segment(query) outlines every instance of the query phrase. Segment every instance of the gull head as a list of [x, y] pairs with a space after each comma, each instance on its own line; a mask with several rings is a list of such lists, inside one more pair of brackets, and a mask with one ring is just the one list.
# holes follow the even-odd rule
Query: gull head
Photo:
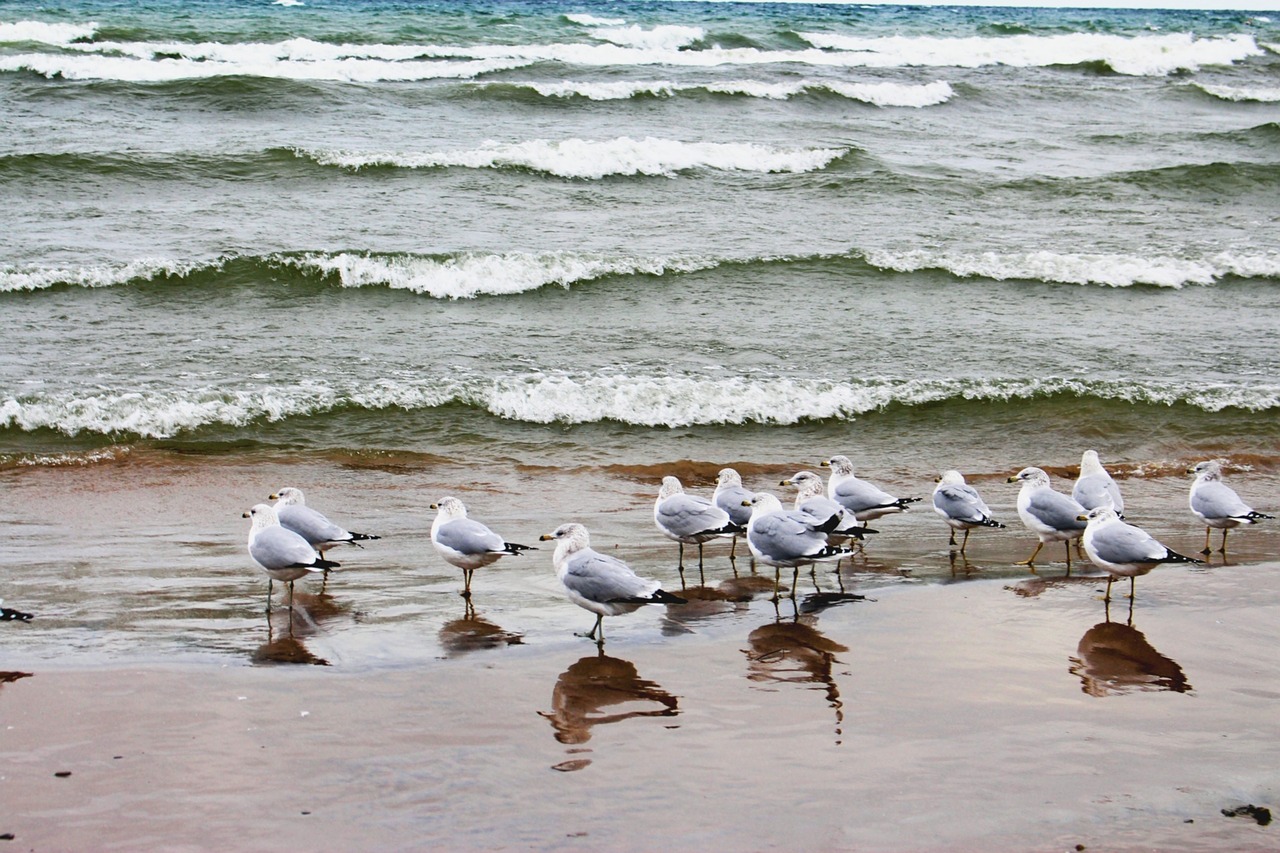
[[743, 506], [752, 506], [752, 516], [762, 515], [774, 512], [780, 512], [783, 508], [779, 499], [771, 493], [765, 492], [761, 492], [755, 494], [752, 498], [743, 502]]
[[590, 543], [589, 533], [584, 525], [577, 523], [567, 523], [561, 525], [549, 534], [544, 534], [539, 537], [540, 541], [558, 540], [553, 560], [560, 560], [563, 555], [587, 548]]
[[271, 505], [265, 504], [258, 504], [242, 514], [243, 517], [252, 519], [251, 526], [251, 532], [259, 531], [279, 524], [277, 513]]
[[824, 467], [831, 467], [834, 476], [850, 476], [854, 474], [854, 466], [847, 456], [840, 455], [831, 457], [827, 460], [820, 463]]
[[292, 487], [283, 487], [268, 497], [268, 498], [277, 501], [278, 506], [305, 505], [304, 495], [300, 489]]
[[438, 517], [449, 519], [456, 518], [463, 518], [467, 516], [467, 510], [464, 504], [460, 499], [450, 496], [441, 497], [436, 503], [431, 504], [429, 508], [438, 510]]
[[1086, 521], [1090, 524], [1100, 524], [1112, 520], [1117, 520], [1120, 518], [1113, 508], [1109, 507], [1098, 507], [1091, 510], [1088, 513], [1077, 516], [1077, 520], [1082, 521]]
[[780, 486], [793, 485], [798, 489], [798, 498], [805, 499], [811, 497], [825, 495], [826, 488], [822, 477], [811, 471], [800, 471], [788, 479], [781, 481]]
[[934, 480], [942, 486], [962, 485], [966, 483], [965, 479], [959, 471], [955, 470], [947, 470]]
[[683, 493], [683, 488], [678, 478], [671, 476], [665, 476], [662, 481], [658, 496], [658, 500], [663, 500], [677, 494]]
[[717, 481], [717, 488], [724, 488], [742, 485], [742, 479], [738, 472], [732, 468], [724, 468], [719, 471]]
[[1197, 479], [1208, 481], [1221, 480], [1221, 466], [1219, 462], [1210, 460], [1208, 461], [1203, 461], [1188, 469], [1188, 473], [1195, 475]]
[[1011, 483], [1018, 482], [1022, 482], [1024, 486], [1049, 486], [1050, 482], [1048, 474], [1038, 467], [1028, 467], [1023, 469], [1017, 474], [1008, 478], [1007, 482]]
[[1080, 477], [1107, 473], [1100, 462], [1098, 454], [1095, 450], [1089, 449], [1082, 454], [1080, 469]]

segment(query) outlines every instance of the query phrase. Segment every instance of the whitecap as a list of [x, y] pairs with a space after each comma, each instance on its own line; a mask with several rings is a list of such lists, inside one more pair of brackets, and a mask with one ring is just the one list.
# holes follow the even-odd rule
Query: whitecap
[[589, 27], [596, 26], [621, 26], [626, 24], [626, 20], [622, 18], [603, 18], [589, 14], [581, 13], [573, 13], [565, 15], [566, 20], [580, 25]]
[[137, 280], [148, 280], [162, 275], [179, 277], [211, 263], [165, 259], [140, 259], [125, 263], [81, 266], [57, 266], [0, 264], [0, 292], [31, 291], [46, 289], [58, 285], [71, 285], [91, 288], [115, 286]]
[[960, 277], [979, 277], [997, 280], [1028, 280], [1081, 285], [1089, 284], [1119, 287], [1142, 285], [1177, 288], [1192, 284], [1209, 285], [1228, 275], [1243, 277], [1280, 277], [1280, 253], [1244, 254], [1225, 252], [1198, 258], [1038, 251], [1022, 253], [952, 253], [923, 250], [904, 251], [868, 251], [864, 256], [867, 262], [879, 268], [901, 272], [912, 272], [927, 269], [940, 269]]
[[693, 44], [702, 39], [705, 34], [703, 29], [699, 27], [664, 25], [648, 29], [633, 25], [628, 27], [610, 27], [595, 29], [591, 34], [596, 38], [621, 46], [644, 50], [675, 51]]
[[98, 28], [96, 23], [81, 24], [49, 23], [34, 21], [20, 21], [13, 23], [0, 22], [0, 44], [16, 44], [25, 43], [46, 44], [60, 47], [69, 45], [78, 39], [88, 39], [94, 36]]
[[524, 168], [566, 178], [599, 179], [609, 176], [675, 176], [678, 172], [699, 169], [772, 173], [790, 173], [818, 171], [849, 152], [847, 148], [783, 149], [756, 144], [742, 143], [686, 142], [656, 138], [634, 139], [622, 137], [603, 141], [572, 139], [560, 141], [536, 140], [513, 143], [486, 142], [478, 148], [435, 152], [370, 154], [340, 151], [296, 151], [299, 157], [307, 157], [320, 164], [355, 169], [370, 167], [431, 168]]
[[1213, 97], [1223, 100], [1235, 102], [1249, 102], [1272, 103], [1280, 102], [1280, 87], [1214, 85], [1199, 82], [1191, 84]]
[[1080, 33], [1044, 36], [966, 37], [866, 37], [802, 31], [799, 35], [817, 48], [857, 56], [865, 65], [879, 67], [921, 66], [973, 68], [987, 66], [1037, 67], [1102, 62], [1118, 73], [1135, 76], [1161, 76], [1180, 71], [1194, 71], [1205, 65], [1228, 65], [1262, 53], [1252, 36], [1241, 34], [1203, 38], [1184, 33], [1129, 37], [1115, 35]]
[[653, 258], [559, 251], [533, 253], [464, 253], [440, 258], [417, 256], [376, 256], [346, 253], [305, 255], [298, 258], [279, 258], [280, 263], [336, 275], [343, 287], [383, 286], [420, 293], [439, 298], [460, 299], [488, 295], [507, 295], [536, 290], [553, 284], [564, 287], [610, 275], [660, 275], [673, 272], [689, 272], [716, 266], [719, 260], [693, 257]]

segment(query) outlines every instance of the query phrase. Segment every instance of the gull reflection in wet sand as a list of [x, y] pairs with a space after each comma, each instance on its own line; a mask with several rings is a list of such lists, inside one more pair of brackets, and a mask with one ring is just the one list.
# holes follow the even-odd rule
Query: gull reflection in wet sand
[[330, 662], [311, 653], [302, 642], [302, 638], [315, 634], [321, 621], [333, 618], [346, 610], [348, 606], [337, 603], [330, 595], [323, 593], [307, 595], [297, 591], [292, 608], [277, 609], [267, 614], [268, 641], [255, 649], [250, 657], [251, 662], [257, 664], [306, 664], [328, 666]]
[[[635, 666], [631, 662], [606, 655], [601, 647], [597, 654], [581, 658], [559, 676], [552, 695], [552, 712], [538, 712], [552, 724], [557, 742], [572, 746], [584, 744], [591, 738], [591, 729], [597, 725], [613, 723], [640, 717], [672, 717], [678, 714], [678, 699], [653, 682], [640, 678]], [[555, 770], [570, 771], [583, 769], [591, 763], [590, 759], [578, 758], [552, 766]], [[589, 753], [590, 749], [570, 749], [571, 754]], [[601, 713], [606, 708], [612, 709], [612, 713]]]
[[506, 631], [496, 624], [478, 616], [470, 599], [466, 599], [464, 614], [461, 618], [444, 623], [439, 632], [439, 641], [447, 657], [453, 657], [475, 651], [496, 648], [523, 643], [523, 635]]
[[752, 631], [748, 637], [751, 648], [744, 651], [748, 659], [748, 679], [758, 684], [771, 683], [818, 685], [825, 693], [828, 704], [834, 710], [836, 745], [841, 743], [843, 716], [843, 703], [832, 673], [832, 665], [838, 662], [836, 654], [848, 651], [847, 647], [833, 641], [813, 627], [815, 616], [802, 616], [797, 613], [791, 620], [779, 618], [775, 622], [761, 626]]
[[1077, 651], [1078, 657], [1071, 657], [1069, 671], [1081, 679], [1083, 692], [1099, 697], [1136, 691], [1167, 691], [1186, 693], [1193, 690], [1180, 666], [1174, 661], [1158, 652], [1132, 624], [1132, 613], [1127, 624], [1111, 622], [1108, 609], [1107, 620], [1090, 628], [1080, 640]]

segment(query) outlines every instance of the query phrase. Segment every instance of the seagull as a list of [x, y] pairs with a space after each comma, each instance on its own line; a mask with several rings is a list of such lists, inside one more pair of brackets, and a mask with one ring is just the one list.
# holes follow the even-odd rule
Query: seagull
[[1111, 601], [1111, 586], [1117, 576], [1129, 576], [1131, 583], [1130, 599], [1133, 599], [1136, 576], [1144, 575], [1161, 563], [1185, 563], [1202, 564], [1203, 561], [1173, 552], [1142, 529], [1122, 521], [1116, 511], [1109, 507], [1097, 507], [1078, 518], [1088, 522], [1082, 537], [1085, 552], [1093, 563], [1109, 573], [1105, 601]]
[[1017, 501], [1017, 511], [1027, 528], [1036, 533], [1040, 540], [1030, 558], [1015, 564], [1031, 566], [1043, 545], [1049, 542], [1062, 541], [1066, 546], [1068, 573], [1071, 565], [1070, 540], [1081, 536], [1086, 525], [1080, 518], [1087, 510], [1072, 498], [1053, 490], [1047, 473], [1036, 467], [1028, 467], [1007, 479], [1010, 483], [1022, 481], [1022, 485]]
[[1072, 497], [1087, 510], [1105, 506], [1109, 506], [1115, 510], [1118, 516], [1123, 517], [1124, 511], [1124, 502], [1117, 485], [1100, 463], [1097, 452], [1091, 449], [1083, 452], [1079, 475], [1073, 487]]
[[781, 481], [779, 485], [786, 486], [791, 485], [797, 488], [794, 506], [795, 510], [807, 513], [820, 523], [825, 523], [834, 515], [839, 517], [839, 521], [829, 535], [829, 540], [853, 538], [862, 539], [864, 534], [878, 532], [870, 529], [841, 504], [828, 497], [826, 487], [822, 477], [816, 473], [805, 470], [798, 472], [790, 478]]
[[[747, 503], [755, 494], [743, 487], [740, 474], [734, 468], [724, 468], [719, 471], [716, 487], [712, 499], [713, 503], [728, 514], [731, 522], [744, 530], [750, 517], [750, 509]], [[735, 534], [731, 545], [730, 560], [734, 560], [737, 539], [740, 534]]]
[[431, 541], [437, 552], [449, 563], [462, 569], [464, 574], [464, 590], [460, 595], [469, 599], [471, 594], [470, 586], [474, 570], [492, 563], [506, 555], [517, 555], [526, 550], [538, 550], [530, 546], [506, 542], [501, 537], [483, 524], [468, 517], [466, 508], [462, 501], [456, 497], [446, 496], [429, 506], [438, 511], [431, 528]]
[[248, 536], [248, 551], [253, 560], [267, 572], [269, 579], [267, 611], [270, 612], [272, 581], [277, 580], [288, 583], [290, 592], [289, 605], [292, 609], [294, 581], [311, 573], [322, 573], [338, 567], [338, 563], [323, 559], [307, 540], [297, 533], [281, 526], [275, 509], [269, 504], [257, 504], [242, 516], [253, 519]]
[[1190, 509], [1207, 525], [1205, 546], [1201, 553], [1207, 555], [1211, 553], [1210, 542], [1211, 528], [1217, 528], [1223, 531], [1220, 551], [1224, 554], [1228, 530], [1243, 524], [1254, 524], [1263, 519], [1275, 519], [1273, 516], [1254, 511], [1240, 499], [1236, 492], [1222, 482], [1220, 463], [1213, 461], [1202, 461], [1187, 471], [1197, 476], [1190, 489]]
[[874, 485], [855, 476], [853, 465], [847, 457], [838, 455], [820, 463], [823, 467], [831, 467], [832, 473], [828, 483], [828, 496], [841, 504], [863, 522], [894, 513], [905, 512], [908, 504], [920, 501], [920, 498], [897, 498]]
[[956, 546], [955, 531], [964, 530], [964, 537], [958, 552], [964, 555], [971, 529], [981, 526], [1004, 529], [1004, 524], [994, 520], [989, 507], [974, 488], [966, 483], [962, 474], [955, 470], [948, 470], [939, 477], [932, 498], [934, 509], [951, 528], [949, 545]]
[[625, 563], [611, 556], [599, 553], [590, 547], [589, 533], [583, 525], [574, 523], [560, 525], [554, 532], [540, 536], [541, 541], [558, 540], [552, 559], [569, 601], [597, 615], [592, 631], [581, 635], [604, 643], [602, 617], [629, 613], [646, 604], [685, 604], [687, 600], [663, 591], [658, 581], [642, 579]]
[[663, 479], [654, 507], [654, 522], [661, 533], [679, 543], [679, 569], [683, 575], [683, 548], [686, 543], [699, 545], [699, 570], [703, 563], [703, 543], [718, 537], [734, 536], [743, 532], [743, 528], [733, 523], [728, 513], [705, 498], [685, 493], [678, 478], [666, 475]]
[[852, 554], [852, 550], [827, 543], [827, 536], [839, 521], [840, 516], [833, 516], [824, 523], [820, 523], [812, 516], [802, 511], [784, 510], [778, 498], [771, 493], [760, 492], [750, 502], [753, 512], [747, 528], [747, 540], [749, 548], [758, 559], [775, 567], [775, 601], [780, 587], [780, 569], [787, 566], [793, 569], [792, 597], [794, 598], [799, 567], [830, 559], [838, 559]]
[[280, 525], [299, 534], [322, 555], [329, 549], [340, 544], [348, 543], [361, 547], [358, 542], [379, 539], [379, 536], [348, 531], [329, 520], [325, 515], [305, 505], [305, 500], [301, 490], [293, 487], [284, 487], [268, 497], [277, 502], [274, 506]]

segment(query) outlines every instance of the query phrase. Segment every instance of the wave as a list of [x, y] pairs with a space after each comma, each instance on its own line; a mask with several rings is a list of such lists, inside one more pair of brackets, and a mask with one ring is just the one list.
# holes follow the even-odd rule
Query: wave
[[873, 251], [865, 253], [866, 261], [879, 269], [901, 272], [939, 270], [960, 278], [985, 278], [997, 281], [1020, 280], [1068, 284], [1125, 287], [1140, 285], [1175, 288], [1191, 285], [1210, 285], [1227, 277], [1280, 279], [1280, 252], [1257, 254], [1226, 252], [1192, 258], [1094, 253], [1062, 253], [1043, 251], [1020, 253], [952, 253], [929, 250]]
[[936, 81], [924, 84], [914, 84], [891, 82], [844, 83], [832, 81], [805, 80], [782, 83], [745, 80], [680, 85], [668, 80], [647, 80], [596, 82], [564, 80], [560, 82], [493, 82], [472, 84], [487, 89], [520, 89], [532, 91], [545, 98], [583, 98], [596, 101], [627, 100], [642, 97], [671, 97], [694, 92], [777, 100], [785, 100], [807, 94], [828, 92], [841, 97], [883, 107], [912, 107], [919, 108], [946, 103], [956, 94], [947, 81]]
[[857, 266], [862, 274], [895, 274], [937, 270], [955, 277], [1116, 287], [1149, 286], [1175, 288], [1216, 283], [1228, 278], [1280, 279], [1280, 252], [1257, 253], [1230, 251], [1190, 257], [1037, 251], [1018, 253], [919, 250], [858, 250], [831, 254], [735, 256], [693, 255], [645, 256], [622, 253], [563, 251], [490, 253], [471, 251], [429, 255], [361, 252], [304, 252], [249, 256], [227, 256], [203, 260], [143, 259], [115, 264], [67, 265], [0, 265], [0, 293], [42, 290], [55, 287], [145, 286], [153, 283], [259, 281], [278, 277], [281, 271], [291, 271], [318, 287], [331, 283], [345, 288], [384, 287], [445, 299], [516, 295], [552, 286], [567, 288], [610, 277], [686, 275], [730, 266], [793, 265]]
[[795, 33], [812, 47], [795, 50], [706, 44], [701, 28], [666, 25], [645, 29], [635, 26], [589, 26], [586, 35], [593, 41], [513, 44], [335, 44], [303, 38], [264, 43], [94, 41], [96, 26], [49, 25], [21, 22], [7, 25], [20, 42], [56, 46], [58, 53], [28, 53], [0, 57], [0, 72], [30, 72], [50, 78], [152, 82], [237, 76], [362, 83], [474, 77], [537, 63], [553, 63], [592, 67], [799, 65], [842, 68], [1033, 66], [1100, 64], [1126, 75], [1159, 76], [1215, 65], [1230, 65], [1265, 53], [1252, 36], [1241, 34], [1202, 38], [1187, 34], [1125, 36], [1085, 33], [1042, 36], [1024, 35], [958, 38], [924, 37], [864, 37], [812, 32]]
[[83, 434], [166, 439], [212, 427], [233, 427], [355, 411], [385, 415], [458, 406], [480, 410], [498, 419], [533, 424], [615, 422], [634, 426], [675, 428], [702, 425], [787, 425], [826, 420], [848, 421], [888, 407], [915, 407], [962, 402], [1015, 402], [1065, 397], [1142, 405], [1185, 405], [1210, 413], [1233, 408], [1253, 412], [1280, 410], [1280, 385], [1213, 385], [1084, 380], [1079, 378], [1005, 379], [859, 380], [848, 382], [780, 377], [637, 376], [623, 373], [569, 374], [534, 373], [505, 376], [385, 378], [364, 385], [336, 386], [319, 382], [229, 390], [217, 387], [164, 391], [98, 391], [89, 395], [68, 393], [9, 397], [0, 401], [0, 430], [52, 431], [73, 437]]
[[0, 72], [29, 72], [51, 79], [86, 81], [108, 80], [135, 83], [165, 83], [185, 80], [236, 77], [260, 77], [296, 81], [358, 83], [391, 82], [412, 82], [436, 79], [467, 79], [526, 66], [528, 62], [519, 60], [409, 61], [392, 62], [353, 58], [312, 61], [272, 59], [255, 62], [214, 61], [176, 56], [148, 59], [113, 56], [71, 56], [44, 54], [0, 55]]
[[1185, 33], [1128, 37], [1116, 35], [1081, 33], [1042, 36], [1020, 35], [993, 37], [944, 38], [940, 37], [862, 37], [801, 31], [800, 36], [818, 48], [861, 56], [869, 67], [929, 66], [974, 68], [999, 65], [1017, 67], [1080, 66], [1101, 63], [1116, 73], [1133, 76], [1162, 76], [1181, 71], [1195, 71], [1206, 65], [1229, 65], [1263, 53], [1252, 36], [1243, 34], [1204, 38]]
[[1190, 85], [1217, 99], [1234, 102], [1247, 102], [1276, 103], [1280, 102], [1280, 87], [1271, 87], [1216, 85], [1195, 82]]
[[561, 141], [533, 140], [515, 143], [487, 142], [478, 148], [418, 153], [364, 153], [295, 149], [296, 156], [321, 164], [355, 170], [382, 167], [421, 169], [457, 167], [479, 169], [523, 169], [571, 179], [599, 179], [610, 176], [673, 176], [680, 172], [699, 169], [772, 173], [808, 172], [822, 169], [850, 152], [848, 148], [781, 149], [750, 143], [695, 143], [649, 137], [643, 139], [619, 138], [601, 141], [574, 139]]

